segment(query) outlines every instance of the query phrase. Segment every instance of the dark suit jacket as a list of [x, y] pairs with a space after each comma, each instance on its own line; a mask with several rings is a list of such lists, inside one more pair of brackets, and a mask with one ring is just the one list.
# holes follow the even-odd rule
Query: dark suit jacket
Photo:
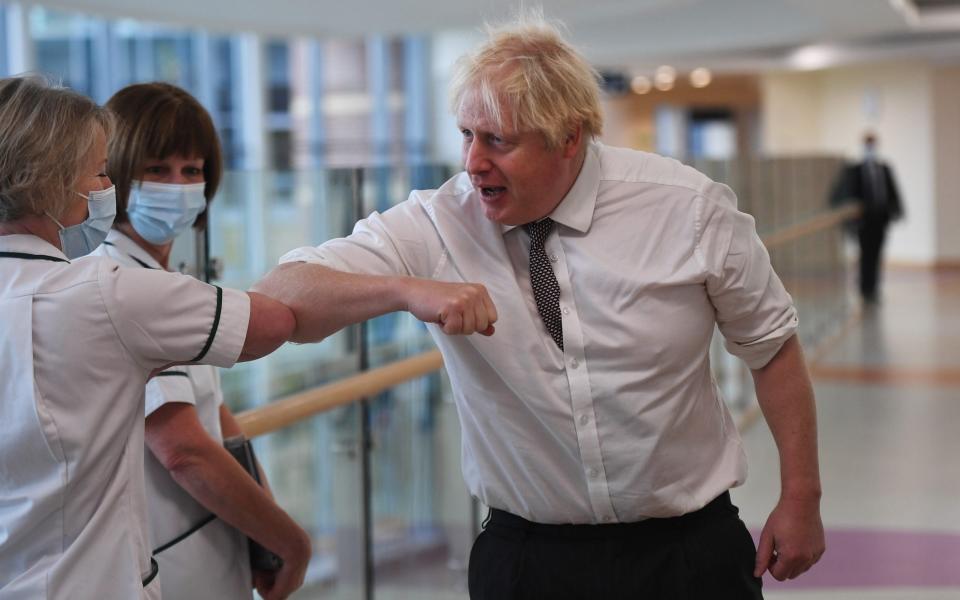
[[881, 193], [877, 193], [876, 187], [871, 180], [871, 173], [867, 163], [863, 161], [843, 168], [834, 185], [831, 195], [831, 206], [839, 206], [851, 202], [859, 203], [863, 208], [863, 220], [877, 222], [886, 222], [903, 217], [903, 208], [898, 188], [892, 170], [885, 163], [879, 162], [875, 164], [880, 170], [879, 183], [882, 187]]

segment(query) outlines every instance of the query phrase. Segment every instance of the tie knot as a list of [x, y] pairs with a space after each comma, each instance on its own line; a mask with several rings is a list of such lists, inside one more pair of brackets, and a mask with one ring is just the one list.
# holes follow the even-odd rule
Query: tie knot
[[554, 225], [554, 222], [549, 218], [545, 218], [539, 221], [528, 223], [523, 226], [530, 236], [533, 243], [543, 245], [547, 236], [548, 236]]

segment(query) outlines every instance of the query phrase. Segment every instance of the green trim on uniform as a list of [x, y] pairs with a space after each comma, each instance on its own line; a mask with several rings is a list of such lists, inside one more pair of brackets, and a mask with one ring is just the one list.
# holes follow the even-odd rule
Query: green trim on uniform
[[151, 567], [151, 572], [146, 578], [142, 579], [142, 585], [145, 589], [157, 576], [159, 571], [159, 566], [156, 560], [151, 557], [150, 559]]
[[188, 377], [188, 373], [183, 371], [162, 371], [164, 372], [157, 373], [154, 377], [171, 377], [175, 376]]
[[0, 257], [15, 258], [30, 260], [43, 260], [57, 262], [69, 263], [71, 261], [57, 257], [52, 256], [15, 252], [0, 252]]
[[130, 258], [139, 264], [139, 265], [144, 268], [157, 270], [157, 267], [153, 267], [136, 257], [132, 255], [129, 255]]
[[153, 555], [155, 556], [174, 546], [187, 538], [215, 519], [217, 515], [210, 514], [182, 534], [153, 550]]
[[214, 285], [217, 292], [216, 307], [214, 319], [212, 327], [206, 343], [201, 352], [189, 362], [198, 362], [206, 355], [212, 345], [214, 339], [219, 325], [221, 315], [223, 294], [222, 288]]

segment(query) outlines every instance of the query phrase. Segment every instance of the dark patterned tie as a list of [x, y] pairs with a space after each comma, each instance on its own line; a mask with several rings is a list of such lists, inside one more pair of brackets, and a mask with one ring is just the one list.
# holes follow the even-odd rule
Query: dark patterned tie
[[558, 346], [563, 351], [562, 318], [559, 304], [560, 294], [559, 285], [544, 248], [544, 243], [553, 227], [554, 223], [551, 219], [547, 218], [533, 223], [529, 223], [523, 226], [531, 237], [529, 260], [529, 266], [531, 282], [538, 311], [544, 324]]

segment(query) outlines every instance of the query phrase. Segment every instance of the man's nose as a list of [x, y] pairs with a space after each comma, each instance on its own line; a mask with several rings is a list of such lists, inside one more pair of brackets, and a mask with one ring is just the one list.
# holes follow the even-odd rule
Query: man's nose
[[464, 147], [464, 167], [468, 173], [480, 173], [484, 172], [490, 168], [490, 163], [485, 149], [482, 144], [475, 140]]

